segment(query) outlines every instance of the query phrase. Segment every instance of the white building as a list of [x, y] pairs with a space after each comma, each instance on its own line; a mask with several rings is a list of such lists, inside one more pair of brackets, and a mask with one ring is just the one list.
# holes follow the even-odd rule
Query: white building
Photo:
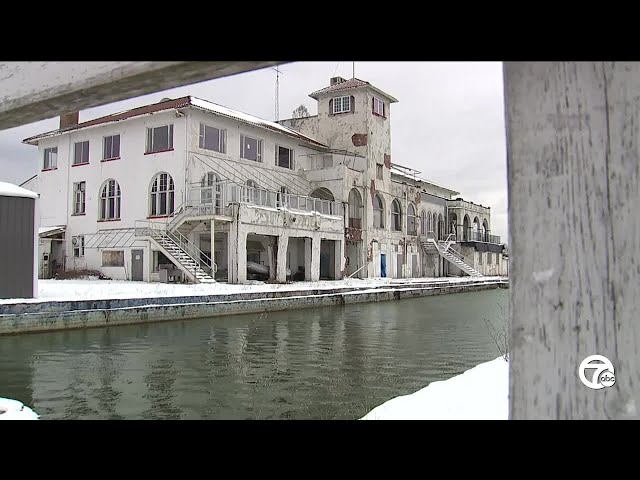
[[457, 192], [416, 177], [416, 172], [391, 162], [390, 105], [398, 100], [362, 80], [331, 78], [331, 85], [310, 95], [319, 102], [317, 116], [269, 122], [192, 96], [172, 99], [80, 123], [78, 111], [60, 117], [60, 129], [23, 140], [38, 147], [40, 172], [22, 185], [41, 194], [41, 277], [53, 274], [51, 263], [55, 260], [57, 271], [91, 269], [115, 279], [166, 281], [175, 278], [197, 282], [218, 280], [241, 283], [253, 277], [280, 281], [338, 279], [350, 274], [359, 277], [401, 277], [440, 276], [467, 273], [499, 274], [507, 272], [499, 239], [490, 235], [490, 209], [454, 198]]

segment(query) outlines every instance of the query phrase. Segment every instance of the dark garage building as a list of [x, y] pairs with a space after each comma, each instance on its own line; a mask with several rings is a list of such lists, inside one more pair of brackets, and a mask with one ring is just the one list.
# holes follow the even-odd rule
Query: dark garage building
[[0, 299], [13, 298], [34, 298], [37, 294], [37, 246], [36, 203], [38, 194], [9, 183], [0, 182]]

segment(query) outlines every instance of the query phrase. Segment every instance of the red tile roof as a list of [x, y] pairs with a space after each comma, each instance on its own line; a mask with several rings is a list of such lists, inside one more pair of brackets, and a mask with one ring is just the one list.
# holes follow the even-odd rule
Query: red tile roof
[[323, 148], [328, 148], [327, 146], [310, 137], [276, 123], [265, 120], [237, 111], [191, 96], [186, 96], [175, 99], [166, 99], [156, 103], [135, 108], [125, 111], [101, 117], [61, 129], [54, 130], [24, 139], [23, 143], [37, 145], [38, 140], [77, 130], [88, 127], [124, 120], [135, 117], [167, 110], [178, 109], [188, 107], [193, 107], [231, 118], [256, 126], [294, 137]]
[[393, 102], [398, 102], [395, 98], [389, 95], [375, 87], [368, 82], [357, 78], [351, 78], [353, 79], [346, 80], [340, 83], [335, 84], [316, 91], [308, 95], [312, 98], [317, 99], [318, 97], [328, 93], [333, 93], [355, 88], [368, 87], [372, 88], [375, 91], [387, 97]]

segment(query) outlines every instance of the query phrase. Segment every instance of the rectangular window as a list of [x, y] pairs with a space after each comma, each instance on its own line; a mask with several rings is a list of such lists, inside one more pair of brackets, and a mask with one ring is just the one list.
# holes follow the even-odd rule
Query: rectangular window
[[147, 134], [146, 153], [153, 153], [165, 151], [173, 149], [173, 124], [156, 127], [151, 127], [147, 128]]
[[43, 170], [53, 169], [57, 168], [57, 160], [58, 150], [56, 146], [51, 148], [46, 148], [44, 151], [44, 157]]
[[120, 157], [120, 134], [104, 137], [103, 142], [103, 160], [110, 160], [115, 159]]
[[199, 148], [215, 151], [222, 153], [226, 153], [226, 130], [213, 127], [200, 123], [199, 144]]
[[275, 156], [276, 154], [276, 165], [286, 168], [293, 169], [294, 150], [288, 148], [276, 145]]
[[343, 97], [337, 97], [333, 99], [333, 112], [334, 114], [338, 113], [351, 112], [351, 96], [345, 96]]
[[84, 242], [84, 237], [83, 235], [81, 236], [73, 236], [72, 239], [73, 253], [73, 257], [80, 258], [80, 257], [84, 257], [84, 248], [85, 240]]
[[487, 252], [487, 264], [490, 265], [492, 264], [493, 253], [489, 252], [488, 254]]
[[479, 252], [479, 265], [482, 265], [483, 263], [483, 252]]
[[86, 187], [86, 182], [78, 182], [73, 184], [74, 200], [74, 206], [73, 215], [80, 215], [85, 213]]
[[383, 164], [376, 164], [376, 178], [382, 180], [383, 178]]
[[262, 160], [262, 140], [243, 135], [240, 136], [241, 145], [241, 149], [240, 153], [241, 158], [254, 161], [261, 162]]
[[102, 267], [120, 267], [124, 266], [124, 250], [118, 251], [102, 251]]
[[380, 116], [385, 116], [384, 109], [385, 111], [385, 106], [384, 102], [379, 99], [375, 97], [373, 97], [373, 113]]
[[89, 164], [89, 141], [84, 141], [82, 142], [76, 142], [74, 145], [74, 154], [73, 165]]

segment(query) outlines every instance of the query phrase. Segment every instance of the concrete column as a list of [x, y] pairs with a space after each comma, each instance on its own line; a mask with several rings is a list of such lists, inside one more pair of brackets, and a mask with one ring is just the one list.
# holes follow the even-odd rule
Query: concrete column
[[[210, 245], [211, 245], [210, 249], [211, 253], [210, 254], [211, 256], [212, 268], [216, 268], [214, 267], [215, 261], [215, 234], [214, 230], [215, 226], [215, 222], [212, 218], [210, 221]], [[215, 274], [213, 270], [212, 275], [215, 279]]]
[[305, 256], [305, 260], [304, 264], [305, 270], [305, 281], [310, 281], [311, 276], [312, 264], [312, 238], [305, 238], [304, 240]]
[[227, 258], [228, 280], [231, 283], [238, 283], [237, 268], [237, 234], [238, 230], [237, 226], [237, 222], [232, 222], [229, 227], [229, 231], [227, 237]]
[[268, 267], [269, 265], [269, 279], [272, 281], [276, 279], [276, 264], [274, 250], [275, 244], [274, 246], [274, 241], [270, 239], [267, 243]]
[[345, 267], [345, 261], [344, 257], [345, 247], [345, 242], [344, 237], [339, 240], [335, 240], [335, 276], [336, 280], [344, 278], [343, 277], [342, 273]]
[[246, 247], [247, 233], [241, 226], [239, 229], [237, 244], [237, 253], [236, 257], [237, 271], [237, 283], [246, 283], [247, 279], [247, 256]]
[[314, 235], [312, 242], [312, 248], [310, 278], [311, 281], [318, 281], [320, 276], [320, 249], [321, 239], [320, 235]]
[[276, 281], [282, 283], [286, 282], [287, 253], [288, 245], [288, 235], [280, 235], [278, 238], [278, 245], [277, 258]]

